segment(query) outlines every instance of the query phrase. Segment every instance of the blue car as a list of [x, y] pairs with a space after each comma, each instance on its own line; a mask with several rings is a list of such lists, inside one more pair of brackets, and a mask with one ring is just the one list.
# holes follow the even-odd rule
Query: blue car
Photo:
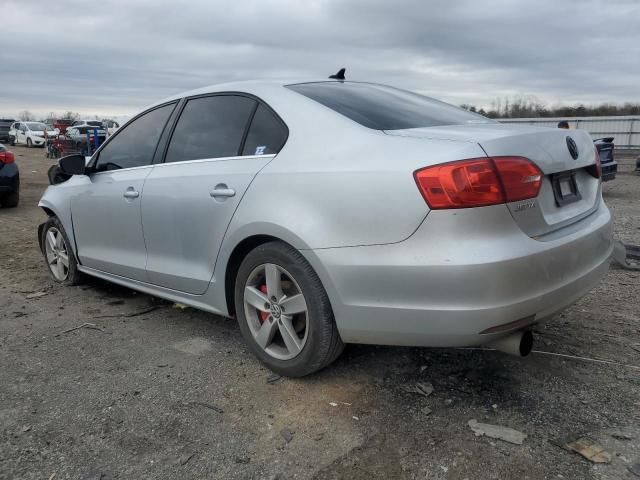
[[614, 137], [606, 137], [594, 140], [595, 145], [600, 157], [602, 172], [602, 181], [607, 181], [615, 179], [617, 171], [617, 163], [614, 159], [614, 142], [613, 144]]

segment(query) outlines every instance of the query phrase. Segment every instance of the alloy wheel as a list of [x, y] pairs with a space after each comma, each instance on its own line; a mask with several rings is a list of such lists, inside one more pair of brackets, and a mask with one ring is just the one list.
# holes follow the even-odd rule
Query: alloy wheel
[[45, 252], [48, 265], [54, 277], [59, 281], [63, 281], [67, 279], [69, 274], [69, 253], [62, 233], [56, 227], [52, 227], [47, 230], [45, 238]]
[[259, 347], [272, 357], [281, 360], [289, 360], [299, 355], [305, 345], [309, 332], [309, 321], [306, 300], [298, 284], [289, 272], [279, 265], [268, 263], [257, 266], [250, 274], [244, 287], [244, 308], [248, 326], [254, 339]]

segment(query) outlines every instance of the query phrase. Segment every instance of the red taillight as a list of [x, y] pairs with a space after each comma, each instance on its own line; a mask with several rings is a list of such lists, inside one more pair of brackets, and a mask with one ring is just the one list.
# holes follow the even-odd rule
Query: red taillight
[[601, 160], [597, 148], [595, 150], [595, 164], [591, 165], [588, 167], [586, 167], [586, 169], [593, 177], [598, 179], [601, 178], [602, 172]]
[[0, 152], [0, 163], [5, 164], [9, 164], [14, 162], [15, 161], [13, 152], [7, 151], [3, 152]]
[[486, 157], [457, 161], [424, 168], [413, 172], [416, 182], [425, 200], [432, 209], [443, 209], [466, 208], [492, 205], [537, 197], [540, 188], [543, 175], [539, 168], [528, 159], [521, 157]]
[[493, 160], [496, 166], [504, 188], [506, 201], [510, 202], [533, 198], [538, 195], [542, 182], [543, 174], [539, 168], [531, 161], [522, 157], [494, 157]]

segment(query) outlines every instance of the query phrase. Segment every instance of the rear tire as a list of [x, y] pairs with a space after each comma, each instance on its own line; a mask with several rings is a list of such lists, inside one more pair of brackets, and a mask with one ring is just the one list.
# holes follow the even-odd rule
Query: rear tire
[[46, 222], [42, 231], [41, 245], [44, 258], [50, 273], [54, 280], [67, 286], [73, 286], [82, 283], [84, 276], [77, 268], [77, 262], [73, 251], [70, 246], [71, 244], [62, 224], [57, 217], [51, 216]]
[[1, 200], [0, 198], [0, 203], [3, 208], [14, 208], [18, 206], [19, 202], [19, 192], [17, 191], [5, 195]]
[[[242, 334], [252, 351], [265, 365], [278, 374], [291, 377], [301, 377], [317, 371], [332, 363], [345, 347], [340, 338], [328, 297], [316, 273], [301, 253], [292, 247], [281, 242], [269, 242], [254, 249], [243, 260], [236, 276], [234, 296], [236, 314]], [[267, 278], [277, 278], [280, 299], [272, 295], [271, 284], [276, 284]], [[266, 342], [261, 335], [265, 328], [271, 331]]]
[[14, 137], [13, 136], [9, 138], [9, 142], [11, 146], [15, 146], [16, 142]]

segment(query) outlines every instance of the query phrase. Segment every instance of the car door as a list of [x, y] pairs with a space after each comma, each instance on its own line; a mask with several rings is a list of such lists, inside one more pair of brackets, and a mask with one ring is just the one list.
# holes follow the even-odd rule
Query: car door
[[[267, 107], [253, 98], [237, 95], [219, 94], [189, 99], [184, 106], [168, 144], [165, 162], [155, 165], [145, 184], [145, 194], [142, 204], [142, 219], [148, 256], [147, 269], [149, 281], [156, 285], [192, 294], [203, 294], [211, 281], [216, 258], [228, 225], [244, 193], [255, 176], [270, 161], [285, 142], [288, 132], [281, 120]], [[270, 138], [257, 138], [253, 131], [258, 132], [265, 121], [276, 126]]]
[[26, 144], [26, 140], [27, 136], [26, 135], [26, 130], [27, 132], [26, 126], [24, 123], [20, 123], [18, 128], [17, 131], [16, 143], [19, 144]]
[[115, 136], [99, 151], [90, 164], [89, 181], [83, 190], [71, 200], [71, 210], [79, 260], [86, 267], [132, 279], [146, 281], [146, 252], [142, 230], [140, 209], [145, 179], [152, 170], [152, 164], [159, 139], [176, 104], [172, 103], [148, 111], [136, 118]]

